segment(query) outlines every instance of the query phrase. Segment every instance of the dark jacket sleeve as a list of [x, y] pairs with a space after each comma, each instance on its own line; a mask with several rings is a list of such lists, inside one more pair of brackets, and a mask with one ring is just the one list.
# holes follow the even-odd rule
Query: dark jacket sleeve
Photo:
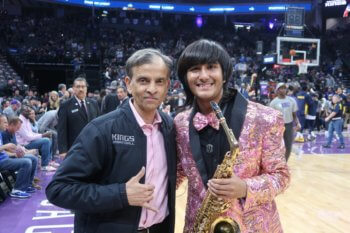
[[58, 114], [58, 122], [57, 126], [58, 140], [58, 147], [59, 153], [66, 153], [68, 149], [67, 150], [68, 146], [67, 123], [67, 111], [69, 101], [64, 102], [66, 103], [62, 103], [59, 109]]
[[108, 113], [106, 112], [107, 110], [106, 111], [107, 98], [106, 97], [108, 96], [104, 96], [102, 100], [101, 107], [101, 115]]
[[66, 158], [58, 169], [52, 180], [46, 189], [46, 194], [49, 201], [54, 204], [61, 207], [87, 213], [98, 213], [115, 211], [124, 207], [129, 206], [126, 194], [125, 184], [101, 184], [102, 175], [106, 168], [105, 164], [112, 162], [108, 156], [107, 140], [92, 122], [86, 126], [78, 137], [75, 143], [69, 151]]
[[94, 101], [96, 110], [97, 113], [96, 118], [101, 115], [101, 112], [97, 101]]
[[305, 98], [306, 104], [308, 104], [309, 108], [313, 103], [313, 101], [310, 95], [308, 94], [306, 94]]

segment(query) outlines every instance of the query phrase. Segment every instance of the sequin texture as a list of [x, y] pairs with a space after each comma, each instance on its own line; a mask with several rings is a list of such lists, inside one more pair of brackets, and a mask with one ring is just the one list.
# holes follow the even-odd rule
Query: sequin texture
[[[279, 233], [283, 232], [274, 198], [288, 187], [290, 180], [290, 173], [284, 156], [285, 150], [283, 140], [284, 124], [282, 115], [277, 111], [270, 108], [253, 102], [249, 102], [247, 108], [247, 112], [239, 140], [240, 153], [237, 157], [234, 169], [235, 174], [246, 182], [248, 188], [246, 198], [233, 200], [231, 207], [224, 215], [232, 217], [240, 226], [242, 233]], [[177, 148], [178, 156], [178, 170], [177, 187], [186, 177], [188, 180], [188, 195], [185, 220], [184, 233], [192, 233], [191, 229], [194, 223], [195, 216], [205, 196], [206, 188], [203, 184], [202, 180], [191, 151], [189, 136], [189, 119], [192, 109], [190, 109], [177, 115], [175, 119]]]

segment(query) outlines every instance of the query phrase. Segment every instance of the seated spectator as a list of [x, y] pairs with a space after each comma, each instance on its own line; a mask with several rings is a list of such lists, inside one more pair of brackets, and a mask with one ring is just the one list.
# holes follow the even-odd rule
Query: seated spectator
[[[30, 111], [29, 118], [29, 120], [31, 124], [32, 130], [34, 133], [38, 133], [39, 131], [38, 122], [37, 124], [35, 110], [33, 109]], [[32, 106], [30, 107], [33, 108]]]
[[16, 89], [13, 94], [13, 98], [19, 101], [20, 102], [22, 102], [24, 98], [22, 97], [24, 96], [20, 95], [20, 90]]
[[55, 127], [57, 126], [58, 120], [58, 114], [57, 116], [58, 110], [49, 110], [51, 111], [47, 111], [37, 122], [38, 125], [39, 133], [51, 132], [52, 134], [52, 146], [51, 150], [53, 155], [55, 155], [57, 151], [58, 147], [57, 142], [57, 131]]
[[8, 106], [8, 107], [4, 109], [3, 114], [6, 115], [7, 118], [9, 118], [13, 117], [18, 116], [18, 110], [20, 109], [21, 105], [21, 104], [18, 100], [14, 99], [10, 102], [10, 106]]
[[66, 85], [62, 83], [58, 85], [58, 92], [59, 98], [63, 98], [61, 97], [65, 96], [66, 90], [67, 92]]
[[[28, 150], [22, 146], [18, 144], [16, 139], [15, 134], [20, 128], [22, 124], [22, 121], [18, 118], [20, 117], [9, 118], [7, 129], [1, 133], [2, 135], [3, 144], [11, 143], [16, 145], [17, 147], [17, 152], [24, 152], [24, 157], [28, 158], [32, 160], [34, 165], [34, 161], [35, 159], [35, 164], [37, 164], [37, 158], [34, 156], [38, 153], [36, 149]], [[41, 186], [32, 181], [32, 186], [37, 189], [41, 189]], [[11, 152], [7, 153], [11, 156]], [[35, 177], [34, 177], [34, 179], [39, 179]]]
[[58, 109], [60, 102], [59, 94], [55, 91], [51, 91], [49, 95], [49, 102], [47, 110], [54, 110]]
[[41, 157], [41, 171], [54, 171], [57, 169], [54, 167], [50, 165], [56, 166], [56, 164], [49, 164], [51, 160], [52, 156], [51, 149], [51, 139], [50, 141], [51, 134], [50, 132], [46, 132], [42, 134], [38, 133], [34, 133], [32, 129], [32, 125], [30, 121], [30, 114], [34, 111], [28, 106], [24, 106], [21, 110], [20, 117], [19, 117], [22, 122], [20, 129], [16, 133], [17, 142], [22, 145], [27, 149], [38, 149], [40, 153]]
[[[30, 154], [25, 154], [25, 151], [19, 146], [17, 146], [13, 143], [3, 143], [2, 133], [0, 133], [0, 171], [6, 170], [17, 171], [17, 176], [15, 184], [13, 190], [8, 194], [14, 198], [29, 198], [31, 195], [28, 193], [34, 193], [35, 189], [32, 185], [34, 179], [35, 173], [37, 166], [37, 158]], [[0, 130], [1, 132], [7, 130], [8, 124], [7, 119], [5, 115], [0, 115]]]
[[10, 106], [10, 102], [8, 100], [4, 99], [3, 99], [1, 103], [1, 107], [0, 112], [2, 115], [4, 110], [5, 109]]

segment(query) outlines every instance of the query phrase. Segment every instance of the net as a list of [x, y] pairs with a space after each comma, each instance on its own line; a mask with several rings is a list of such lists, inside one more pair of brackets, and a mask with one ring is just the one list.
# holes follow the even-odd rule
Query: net
[[298, 66], [298, 74], [307, 74], [308, 70], [308, 62], [305, 60], [298, 60], [300, 61], [296, 61], [296, 63]]

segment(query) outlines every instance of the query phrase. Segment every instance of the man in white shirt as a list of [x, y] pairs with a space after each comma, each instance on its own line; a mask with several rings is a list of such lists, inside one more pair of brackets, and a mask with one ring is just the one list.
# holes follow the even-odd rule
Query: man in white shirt
[[298, 109], [296, 102], [293, 98], [286, 95], [287, 93], [287, 87], [285, 83], [279, 83], [276, 88], [277, 97], [276, 97], [271, 101], [270, 106], [271, 107], [281, 112], [282, 112], [285, 124], [284, 139], [286, 150], [285, 156], [287, 161], [289, 157], [291, 152], [294, 135], [294, 131], [293, 126], [295, 124], [297, 129], [300, 128], [300, 124], [296, 115], [296, 113]]

